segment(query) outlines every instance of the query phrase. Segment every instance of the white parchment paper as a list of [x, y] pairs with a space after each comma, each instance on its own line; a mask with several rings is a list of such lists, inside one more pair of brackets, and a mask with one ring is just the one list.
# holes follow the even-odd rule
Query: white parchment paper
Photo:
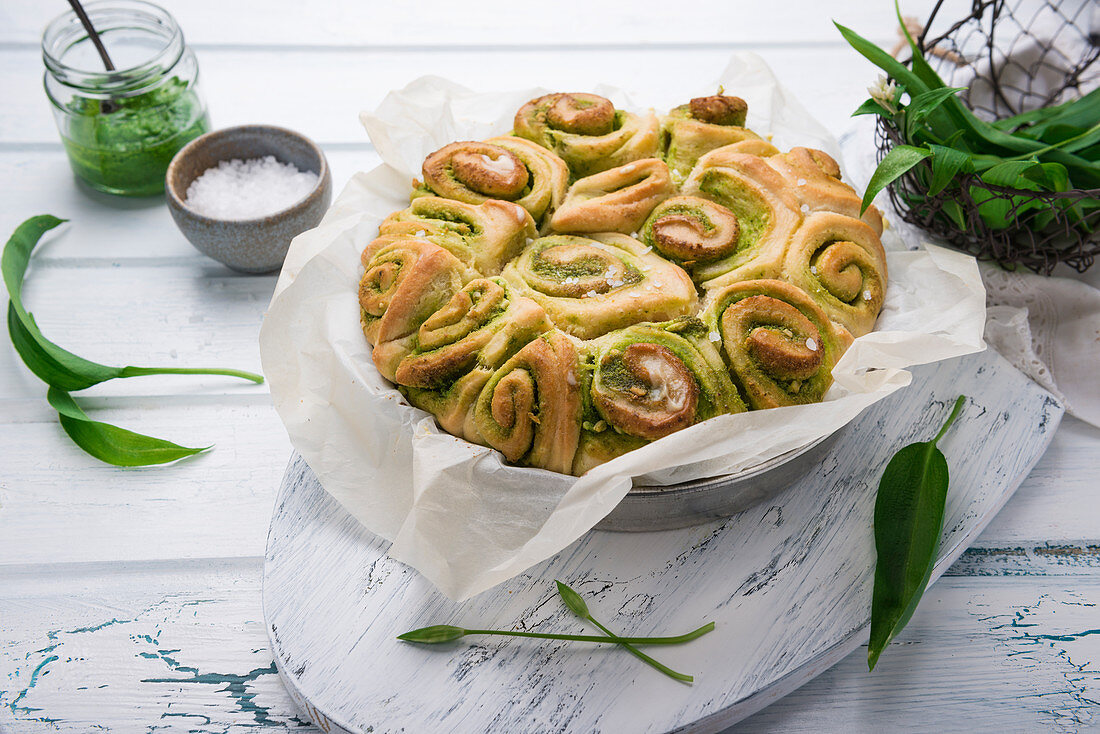
[[[885, 306], [874, 333], [858, 338], [834, 370], [835, 383], [823, 403], [721, 416], [669, 436], [598, 467], [581, 478], [503, 464], [501, 454], [443, 433], [429, 414], [409, 406], [374, 367], [360, 326], [357, 287], [362, 272], [358, 256], [385, 216], [408, 205], [410, 182], [427, 154], [454, 140], [479, 139], [509, 131], [515, 110], [543, 89], [479, 95], [440, 78], [424, 77], [387, 96], [376, 112], [360, 116], [385, 164], [352, 178], [318, 227], [294, 239], [260, 333], [261, 356], [276, 408], [293, 442], [326, 489], [369, 530], [392, 541], [389, 555], [416, 568], [451, 599], [462, 600], [516, 575], [575, 541], [614, 508], [638, 477], [646, 484], [664, 484], [733, 472], [750, 467], [830, 433], [854, 419], [863, 409], [909, 383], [907, 367], [982, 350], [985, 293], [973, 258], [942, 248], [908, 249], [902, 241], [884, 236], [890, 278]], [[720, 79], [706, 89], [683, 90], [680, 99], [713, 93], [718, 84], [749, 101], [749, 126], [772, 139], [782, 150], [798, 144], [822, 149], [839, 158], [837, 142], [785, 91], [759, 56], [738, 53]], [[621, 89], [597, 88], [623, 108], [640, 109]]]

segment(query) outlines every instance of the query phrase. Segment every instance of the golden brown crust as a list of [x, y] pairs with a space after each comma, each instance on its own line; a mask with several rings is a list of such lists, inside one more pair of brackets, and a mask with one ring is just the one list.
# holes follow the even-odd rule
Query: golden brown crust
[[887, 280], [887, 265], [881, 241], [872, 227], [857, 219], [832, 212], [822, 212], [811, 215], [794, 235], [783, 262], [783, 277], [809, 294], [831, 318], [858, 337], [871, 331], [884, 303]]
[[529, 175], [521, 160], [513, 153], [500, 147], [485, 143], [468, 141], [449, 144], [428, 156], [423, 163], [422, 170], [426, 185], [439, 195], [450, 198], [460, 198], [464, 196], [475, 199], [472, 203], [480, 203], [479, 199], [501, 199], [513, 201], [522, 195], [529, 182]]
[[570, 235], [554, 235], [536, 240], [506, 267], [502, 275], [521, 293], [542, 305], [557, 327], [578, 338], [590, 339], [617, 328], [644, 321], [662, 321], [693, 313], [697, 300], [695, 288], [686, 272], [652, 252], [640, 242], [622, 234], [605, 233], [585, 237]]
[[579, 438], [581, 417], [580, 358], [577, 342], [562, 332], [554, 330], [530, 342], [492, 375], [480, 394], [475, 410], [475, 420], [479, 433], [489, 445], [501, 451], [509, 461], [523, 463], [564, 473], [570, 473]]
[[801, 289], [783, 281], [764, 279], [736, 283], [709, 293], [703, 319], [719, 331], [731, 373], [753, 409], [819, 402], [832, 382], [831, 370], [850, 342], [846, 335], [831, 323], [823, 310]]
[[841, 173], [838, 163], [824, 151], [796, 146], [786, 153], [769, 157], [767, 162], [781, 174], [807, 214], [817, 212], [832, 212], [863, 220], [866, 224], [874, 229], [877, 235], [882, 235], [883, 223], [881, 214], [875, 206], [870, 206], [864, 214], [860, 217], [861, 198], [852, 187], [841, 180]]
[[666, 347], [651, 343], [630, 344], [621, 354], [610, 353], [605, 359], [618, 359], [634, 379], [634, 383], [625, 389], [611, 390], [605, 388], [593, 390], [593, 404], [612, 424], [628, 434], [648, 440], [654, 440], [694, 424], [699, 397], [699, 388], [692, 374], [678, 357]]
[[736, 215], [726, 207], [709, 200], [693, 196], [677, 196], [667, 200], [654, 209], [643, 231], [643, 241], [651, 245], [662, 255], [686, 268], [715, 261], [732, 255], [736, 252], [740, 234], [740, 226]]
[[426, 240], [406, 239], [391, 242], [387, 240], [372, 243], [364, 250], [365, 272], [360, 281], [359, 298], [366, 338], [374, 345], [373, 359], [380, 372], [393, 381], [398, 362], [412, 350], [412, 337], [423, 322], [432, 316], [470, 278], [470, 271], [447, 251]]
[[569, 189], [564, 201], [551, 220], [550, 225], [553, 232], [576, 233], [618, 232], [625, 234], [637, 232], [655, 206], [676, 192], [665, 163], [657, 159], [643, 159], [578, 180]]
[[579, 93], [550, 94], [529, 104], [537, 104], [541, 102], [548, 102], [546, 116], [547, 120], [554, 128], [568, 132], [590, 136], [606, 135], [614, 129], [615, 113], [614, 105], [607, 99], [593, 94]]
[[411, 237], [428, 240], [446, 249], [461, 261], [485, 276], [499, 273], [504, 264], [516, 256], [528, 241], [537, 235], [535, 223], [530, 214], [520, 205], [500, 200], [490, 199], [477, 204], [433, 196], [422, 196], [414, 199], [408, 208], [392, 213], [380, 226], [380, 234], [404, 238]]
[[748, 106], [744, 99], [735, 96], [713, 95], [713, 96], [694, 98], [689, 101], [690, 116], [697, 120], [715, 125], [730, 126], [744, 126], [746, 119]]
[[580, 178], [638, 160], [655, 156], [658, 151], [658, 120], [652, 112], [642, 115], [616, 110], [610, 101], [597, 95], [556, 93], [533, 99], [521, 107], [514, 119], [514, 134], [556, 152], [567, 164], [574, 178]]

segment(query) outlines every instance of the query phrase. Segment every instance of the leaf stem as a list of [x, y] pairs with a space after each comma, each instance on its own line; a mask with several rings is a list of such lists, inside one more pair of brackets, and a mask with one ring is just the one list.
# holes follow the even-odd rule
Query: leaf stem
[[582, 635], [572, 635], [545, 633], [525, 632], [509, 630], [477, 630], [469, 629], [465, 630], [465, 635], [493, 635], [576, 641], [584, 642], [647, 645], [670, 645], [679, 644], [691, 641], [713, 630], [714, 622], [710, 622], [684, 635], [669, 637], [632, 637], [620, 638], [609, 633], [609, 636]]
[[670, 677], [685, 683], [693, 683], [694, 680], [693, 676], [681, 673], [672, 669], [637, 649], [623, 638], [618, 637], [593, 617], [588, 615], [587, 619], [604, 632], [612, 639], [618, 642], [622, 647], [635, 656], [653, 667], [659, 671]]
[[953, 408], [947, 420], [939, 432], [930, 443], [935, 444], [942, 438], [953, 423], [958, 415], [967, 397], [961, 394], [956, 400]]
[[216, 368], [188, 368], [154, 367], [153, 368], [129, 366], [122, 368], [119, 376], [124, 378], [162, 374], [213, 375], [229, 376], [248, 380], [257, 384], [264, 384], [264, 377], [258, 374], [240, 370]]

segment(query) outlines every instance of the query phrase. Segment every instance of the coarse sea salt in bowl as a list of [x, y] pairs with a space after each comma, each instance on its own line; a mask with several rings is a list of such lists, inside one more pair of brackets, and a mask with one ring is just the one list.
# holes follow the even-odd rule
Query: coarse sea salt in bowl
[[332, 201], [331, 173], [323, 152], [310, 138], [289, 129], [265, 125], [248, 125], [221, 129], [196, 138], [179, 151], [169, 165], [166, 175], [166, 193], [169, 210], [182, 233], [201, 252], [242, 273], [266, 273], [281, 268], [292, 238], [318, 224]]

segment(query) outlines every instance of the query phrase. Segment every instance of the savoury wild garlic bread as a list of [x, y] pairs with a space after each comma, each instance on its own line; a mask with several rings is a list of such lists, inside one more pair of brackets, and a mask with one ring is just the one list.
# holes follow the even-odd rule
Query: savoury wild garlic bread
[[512, 135], [449, 144], [428, 156], [405, 209], [389, 215], [363, 253], [359, 296], [363, 328], [377, 367], [414, 405], [433, 414], [447, 433], [499, 450], [509, 462], [578, 475], [617, 456], [718, 415], [820, 401], [832, 382], [831, 370], [854, 337], [870, 332], [883, 305], [887, 280], [881, 216], [873, 206], [860, 216], [860, 196], [841, 179], [838, 163], [822, 151], [798, 147], [784, 153], [746, 126], [747, 104], [738, 97], [719, 95], [694, 99], [661, 117], [619, 110], [608, 100], [593, 94], [550, 94], [530, 101], [517, 112]]

